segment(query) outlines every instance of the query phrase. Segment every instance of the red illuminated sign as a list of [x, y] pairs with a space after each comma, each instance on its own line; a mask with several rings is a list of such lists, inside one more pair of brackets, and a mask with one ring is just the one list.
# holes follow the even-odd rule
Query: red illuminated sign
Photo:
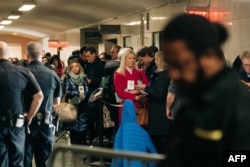
[[48, 45], [49, 43], [49, 48], [64, 48], [68, 46], [68, 42], [66, 41], [51, 40], [49, 40]]
[[191, 14], [193, 14], [205, 17], [205, 18], [209, 18], [209, 12], [199, 11], [186, 11], [186, 13]]
[[202, 16], [212, 21], [219, 21], [223, 20], [228, 19], [229, 15], [229, 12], [215, 11], [211, 11], [211, 10], [210, 6], [204, 6], [206, 7], [198, 6], [186, 6], [186, 13], [190, 14], [194, 14], [197, 15]]

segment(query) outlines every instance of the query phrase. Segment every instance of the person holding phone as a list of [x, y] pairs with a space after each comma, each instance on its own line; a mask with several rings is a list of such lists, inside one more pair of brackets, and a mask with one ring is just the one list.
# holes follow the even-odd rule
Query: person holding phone
[[242, 68], [240, 69], [238, 73], [240, 78], [241, 82], [250, 89], [250, 51], [245, 51], [240, 55], [240, 59], [242, 63]]
[[171, 126], [171, 120], [167, 118], [166, 113], [166, 98], [170, 81], [170, 79], [167, 72], [167, 65], [163, 59], [163, 53], [158, 51], [155, 55], [155, 61], [157, 68], [154, 72], [149, 85], [147, 86], [143, 84], [139, 85], [136, 86], [136, 89], [146, 93], [148, 98], [149, 123], [149, 125], [148, 130], [151, 138], [156, 148], [158, 153], [166, 154], [167, 150], [167, 137], [169, 130]]
[[[136, 56], [134, 52], [134, 51], [129, 48], [125, 48], [120, 51], [118, 55], [121, 59], [120, 65], [116, 72], [114, 74], [114, 82], [115, 90], [117, 94], [118, 98], [122, 99], [120, 103], [121, 105], [125, 99], [129, 99], [133, 101], [136, 108], [138, 108], [140, 104], [140, 100], [141, 101], [146, 98], [145, 97], [140, 91], [141, 90], [136, 90], [135, 88], [138, 84], [143, 85], [143, 84], [147, 86], [148, 82], [146, 75], [144, 71], [136, 68]], [[121, 119], [121, 114], [122, 110], [120, 108], [119, 113], [119, 123]]]

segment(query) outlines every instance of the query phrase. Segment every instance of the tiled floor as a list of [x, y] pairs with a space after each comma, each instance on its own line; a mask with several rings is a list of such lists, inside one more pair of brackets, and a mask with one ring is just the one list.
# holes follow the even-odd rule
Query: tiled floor
[[[88, 161], [84, 160], [85, 155], [81, 154], [75, 154], [70, 151], [65, 154], [66, 155], [60, 154], [59, 153], [56, 157], [54, 166], [57, 167], [88, 167], [91, 166], [87, 164], [89, 164]], [[55, 139], [56, 143], [65, 143], [66, 145], [70, 145], [70, 141], [69, 137], [67, 133], [66, 133], [62, 136], [59, 137], [61, 138], [56, 137]]]
[[73, 153], [69, 151], [70, 152], [67, 152], [63, 157], [63, 154], [59, 154], [56, 156], [55, 163], [54, 162], [53, 167], [90, 167], [89, 163], [87, 162], [89, 161], [83, 161], [83, 157], [85, 157], [84, 155], [78, 154], [73, 154]]
[[[110, 165], [100, 165], [100, 163], [97, 158], [96, 160], [95, 160], [88, 157], [82, 153], [73, 153], [70, 151], [69, 151], [64, 154], [60, 153], [55, 157], [55, 161], [54, 162], [53, 167], [83, 167], [100, 166], [104, 166], [106, 167]], [[70, 141], [67, 132], [65, 135], [60, 137], [58, 140], [57, 136], [55, 139], [56, 143], [65, 143], [66, 145], [70, 145]]]
[[[89, 163], [86, 159], [84, 162], [83, 158], [86, 157], [85, 155], [81, 154], [74, 154], [70, 151], [64, 155], [61, 153], [56, 156], [55, 159], [53, 166], [54, 167], [90, 167]], [[60, 139], [57, 138], [59, 137], [55, 137], [56, 144], [57, 143], [65, 143], [65, 145], [70, 145], [70, 141], [68, 135], [68, 134], [65, 135], [60, 137]], [[33, 162], [33, 167], [36, 167], [34, 160]]]

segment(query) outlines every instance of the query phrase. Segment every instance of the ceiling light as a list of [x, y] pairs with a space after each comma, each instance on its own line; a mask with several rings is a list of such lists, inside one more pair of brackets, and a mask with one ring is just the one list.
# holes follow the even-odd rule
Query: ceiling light
[[166, 17], [160, 17], [162, 16], [158, 17], [151, 17], [152, 20], [166, 20]]
[[140, 25], [142, 23], [139, 21], [134, 21], [130, 22], [125, 24], [126, 25]]
[[8, 25], [12, 23], [12, 20], [2, 20], [0, 23], [0, 24], [4, 25]]
[[27, 4], [22, 6], [17, 10], [22, 11], [29, 11], [35, 7], [37, 5], [31, 4]]
[[22, 12], [18, 11], [12, 11], [8, 17], [8, 19], [18, 19], [22, 14]]
[[6, 26], [1, 25], [0, 24], [0, 29], [2, 29]]
[[10, 15], [9, 17], [8, 15], [8, 19], [15, 20], [13, 19], [18, 19], [20, 16], [15, 15], [14, 17], [14, 15]]
[[19, 11], [29, 11], [35, 7], [37, 5], [32, 1], [24, 1], [22, 5], [18, 10]]

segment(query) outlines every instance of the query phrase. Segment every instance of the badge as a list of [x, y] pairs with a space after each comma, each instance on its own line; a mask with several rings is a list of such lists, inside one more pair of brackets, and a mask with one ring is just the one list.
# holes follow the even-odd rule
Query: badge
[[135, 85], [133, 80], [128, 80], [127, 83], [127, 90], [134, 90], [134, 85]]
[[82, 86], [78, 86], [78, 87], [80, 94], [84, 94], [84, 87]]

